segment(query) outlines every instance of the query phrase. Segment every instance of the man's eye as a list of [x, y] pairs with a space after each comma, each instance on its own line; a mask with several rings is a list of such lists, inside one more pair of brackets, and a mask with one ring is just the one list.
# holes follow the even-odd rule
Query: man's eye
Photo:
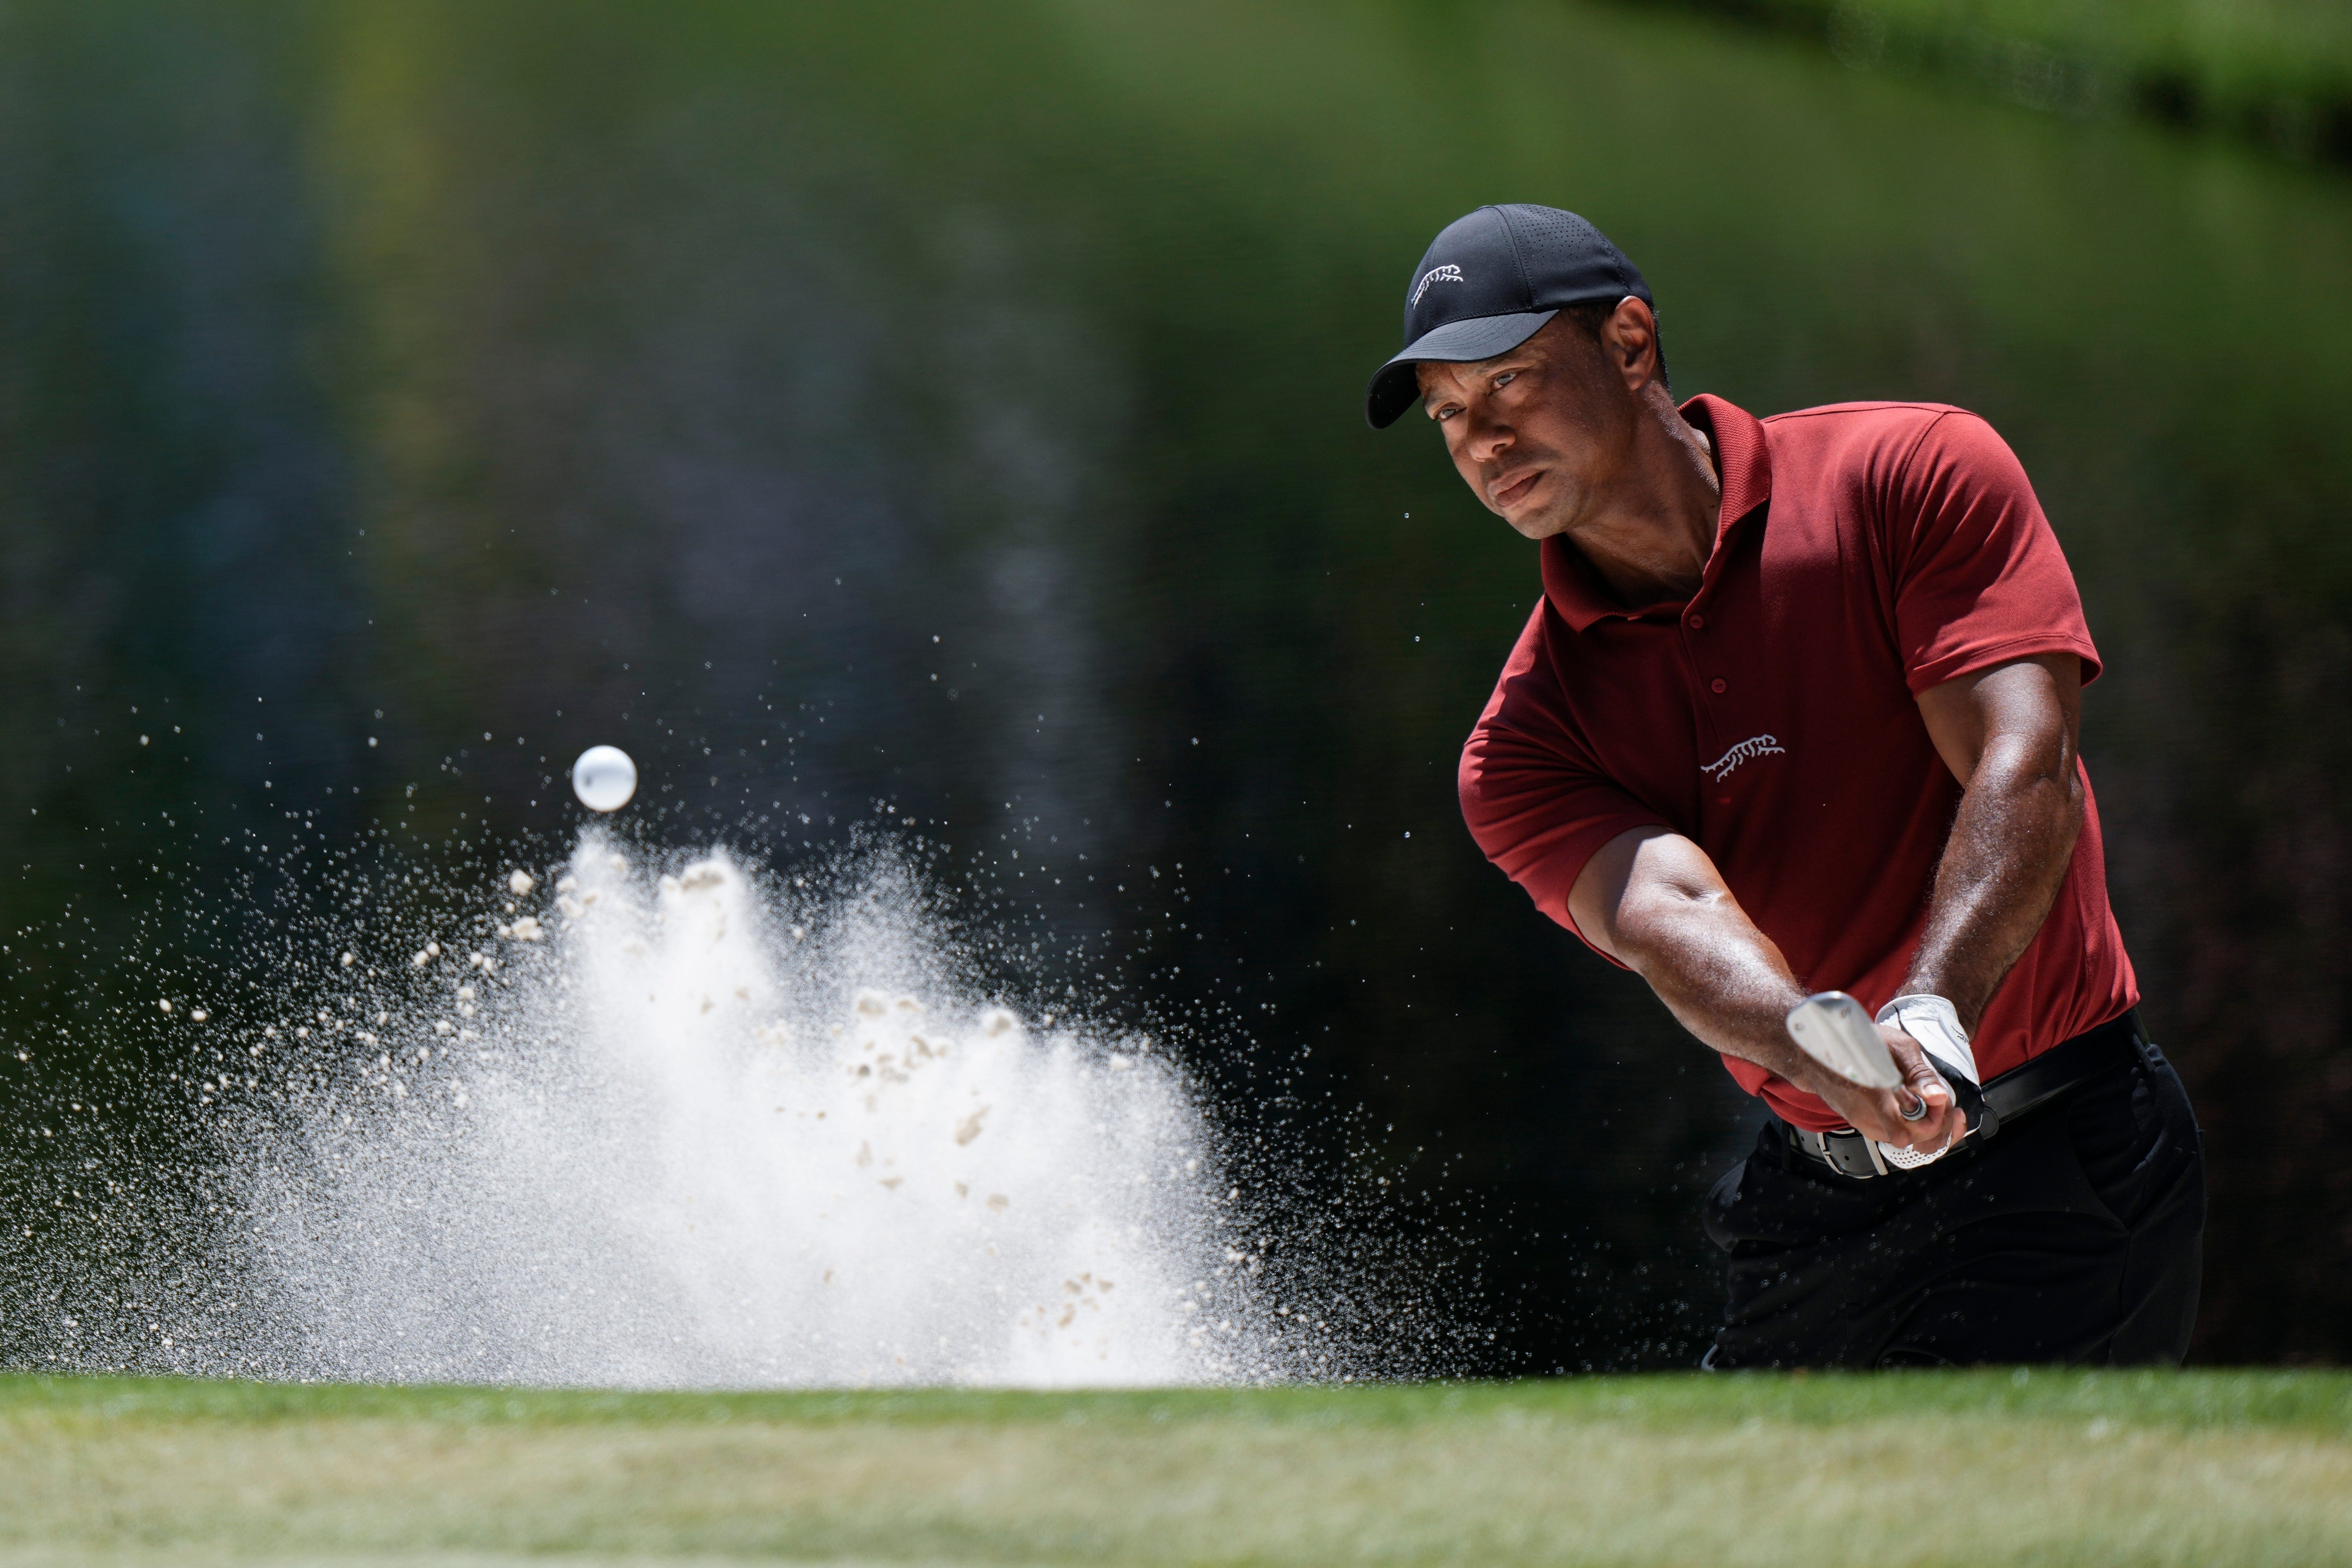
[[1495, 378], [1493, 384], [1494, 387], [1498, 389], [1510, 384], [1517, 376], [1517, 373], [1503, 373]]
[[1433, 411], [1431, 416], [1434, 421], [1443, 422], [1454, 416], [1460, 410], [1453, 405], [1448, 405]]

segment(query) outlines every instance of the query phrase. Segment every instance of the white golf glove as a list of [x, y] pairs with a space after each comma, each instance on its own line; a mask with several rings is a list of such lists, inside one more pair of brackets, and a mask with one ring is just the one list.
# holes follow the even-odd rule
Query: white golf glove
[[[1946, 998], [1929, 994], [1914, 994], [1896, 997], [1877, 1013], [1876, 1023], [1892, 1025], [1918, 1042], [1937, 1070], [1948, 1079], [1957, 1076], [1974, 1087], [1980, 1083], [1969, 1037], [1959, 1023], [1954, 1005]], [[1938, 1161], [1957, 1142], [1930, 1153], [1880, 1142], [1879, 1149], [1888, 1163], [1901, 1169], [1914, 1169]]]

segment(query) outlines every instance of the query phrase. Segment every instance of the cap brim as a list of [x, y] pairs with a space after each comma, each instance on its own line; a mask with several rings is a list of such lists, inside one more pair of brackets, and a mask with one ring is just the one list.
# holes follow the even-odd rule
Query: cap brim
[[1392, 425], [1421, 395], [1414, 366], [1423, 362], [1473, 363], [1499, 355], [1521, 344], [1557, 315], [1557, 309], [1465, 319], [1441, 325], [1421, 337], [1380, 368], [1367, 388], [1366, 417], [1374, 429]]

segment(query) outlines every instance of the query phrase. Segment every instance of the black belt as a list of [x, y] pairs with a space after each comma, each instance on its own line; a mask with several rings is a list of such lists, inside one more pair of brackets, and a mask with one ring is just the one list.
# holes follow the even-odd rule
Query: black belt
[[[2062, 1096], [2089, 1079], [2145, 1057], [2145, 1045], [2135, 1009], [2109, 1023], [2069, 1039], [1974, 1090], [1963, 1079], [1950, 1083], [1972, 1127], [1971, 1137], [1988, 1139], [1996, 1135], [2003, 1125]], [[1816, 1132], [1784, 1125], [1792, 1147], [1844, 1175], [1859, 1179], [1903, 1173], [1876, 1158], [1870, 1140], [1855, 1131]]]

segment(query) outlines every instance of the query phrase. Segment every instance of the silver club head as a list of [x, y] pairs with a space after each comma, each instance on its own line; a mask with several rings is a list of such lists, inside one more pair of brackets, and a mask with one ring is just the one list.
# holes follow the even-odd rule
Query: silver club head
[[1904, 1081], [1870, 1014], [1851, 995], [1835, 990], [1812, 994], [1788, 1014], [1785, 1024], [1793, 1041], [1816, 1062], [1851, 1082], [1873, 1089], [1895, 1089]]

